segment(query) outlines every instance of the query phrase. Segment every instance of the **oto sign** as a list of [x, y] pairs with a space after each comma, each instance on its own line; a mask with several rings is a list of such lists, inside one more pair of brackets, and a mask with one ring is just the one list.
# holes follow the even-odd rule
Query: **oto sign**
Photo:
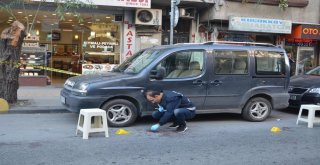
[[320, 40], [320, 25], [298, 25], [293, 28], [292, 36], [291, 36], [292, 38], [301, 39], [305, 39]]
[[312, 39], [320, 40], [320, 26], [318, 25], [302, 25], [302, 27], [301, 38], [305, 38]]

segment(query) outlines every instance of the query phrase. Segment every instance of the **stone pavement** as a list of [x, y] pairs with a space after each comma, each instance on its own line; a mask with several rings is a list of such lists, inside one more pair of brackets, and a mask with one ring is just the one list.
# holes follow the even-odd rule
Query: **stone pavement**
[[42, 87], [24, 86], [20, 86], [18, 90], [18, 101], [15, 105], [10, 105], [10, 108], [8, 113], [46, 113], [69, 112], [63, 106], [60, 101], [60, 92], [62, 88], [63, 87], [49, 86]]

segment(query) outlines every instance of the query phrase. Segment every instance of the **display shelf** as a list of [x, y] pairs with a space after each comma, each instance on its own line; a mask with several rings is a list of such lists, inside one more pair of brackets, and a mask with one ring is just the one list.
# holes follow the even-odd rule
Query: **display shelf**
[[[20, 59], [20, 63], [21, 63], [20, 69], [19, 84], [23, 86], [43, 86], [47, 84], [47, 76], [45, 71], [40, 69], [35, 68], [35, 66], [45, 66], [46, 50], [44, 47], [22, 47]], [[29, 44], [25, 43], [25, 45], [31, 45]]]

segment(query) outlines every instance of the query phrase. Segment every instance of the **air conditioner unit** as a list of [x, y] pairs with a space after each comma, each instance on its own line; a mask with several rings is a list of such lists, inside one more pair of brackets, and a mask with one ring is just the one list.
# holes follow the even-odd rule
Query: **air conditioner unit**
[[135, 24], [140, 25], [161, 25], [162, 23], [162, 10], [160, 9], [138, 9], [136, 10], [135, 19]]

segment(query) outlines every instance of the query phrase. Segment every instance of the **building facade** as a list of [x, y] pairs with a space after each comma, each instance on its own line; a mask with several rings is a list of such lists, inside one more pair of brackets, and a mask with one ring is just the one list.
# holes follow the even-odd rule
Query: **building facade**
[[[92, 0], [98, 7], [93, 9], [88, 8], [78, 9], [83, 21], [79, 22], [75, 13], [66, 13], [63, 20], [59, 19], [53, 7], [46, 3], [36, 15], [38, 0], [33, 0], [33, 3], [26, 5], [26, 11], [18, 7], [14, 10], [15, 18], [25, 24], [29, 29], [24, 45], [21, 63], [25, 64], [21, 73], [21, 77], [37, 77], [36, 81], [42, 75], [54, 80], [62, 79], [61, 83], [71, 75], [58, 72], [38, 70], [27, 64], [35, 64], [44, 65], [53, 68], [83, 74], [89, 74], [111, 70], [114, 66], [119, 64], [139, 50], [149, 47], [169, 44], [170, 36], [170, 21], [171, 1], [155, 0]], [[240, 0], [175, 0], [176, 7], [174, 12], [176, 16], [173, 34], [173, 43], [219, 41], [263, 42], [270, 43], [284, 47], [292, 56], [294, 63], [293, 74], [301, 74], [319, 65], [320, 23], [320, 0], [288, 0], [288, 7], [283, 10], [278, 7], [280, 1], [272, 0], [262, 0], [258, 5], [256, 0], [249, 0], [244, 3]], [[1, 10], [0, 20], [4, 20], [0, 24], [1, 31], [14, 21], [13, 17]]]

